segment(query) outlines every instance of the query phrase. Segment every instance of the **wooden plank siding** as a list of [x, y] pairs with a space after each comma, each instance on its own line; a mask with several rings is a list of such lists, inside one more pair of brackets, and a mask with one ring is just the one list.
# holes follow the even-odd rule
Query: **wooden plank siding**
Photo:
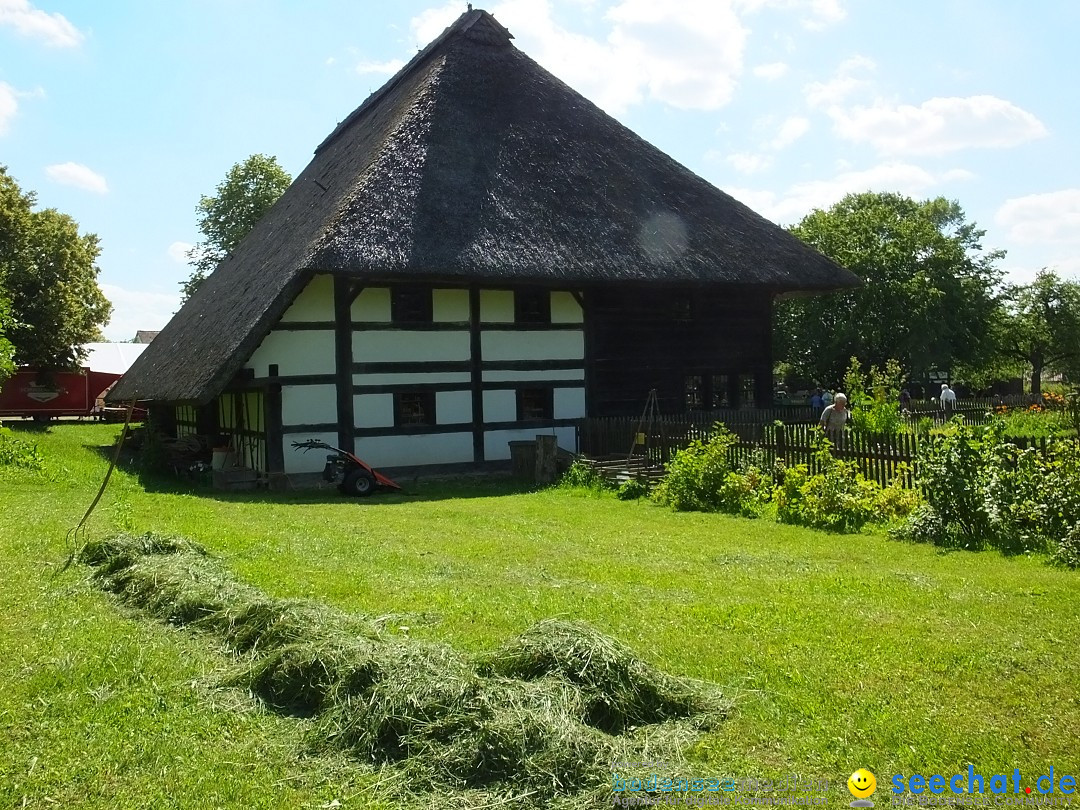
[[[771, 401], [772, 376], [770, 342], [766, 333], [770, 328], [772, 299], [766, 291], [735, 288], [721, 292], [688, 288], [643, 289], [618, 287], [587, 290], [589, 402], [589, 416], [631, 416], [640, 412], [651, 389], [655, 389], [662, 412], [682, 412], [686, 402], [686, 377], [696, 375], [707, 377], [722, 375], [751, 378], [755, 399]], [[741, 389], [734, 384], [728, 394], [737, 400]]]

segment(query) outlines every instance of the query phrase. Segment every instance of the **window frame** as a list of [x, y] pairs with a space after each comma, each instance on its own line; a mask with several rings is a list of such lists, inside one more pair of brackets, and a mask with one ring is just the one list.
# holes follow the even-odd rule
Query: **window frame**
[[[394, 426], [402, 428], [437, 426], [436, 391], [422, 391], [412, 390], [395, 392], [393, 396]], [[418, 398], [421, 410], [422, 421], [414, 420], [411, 416], [406, 414], [406, 398]]]
[[519, 289], [514, 291], [514, 323], [519, 324], [551, 324], [551, 292], [546, 289]]
[[[541, 420], [550, 420], [554, 418], [554, 388], [549, 386], [531, 386], [516, 389], [516, 414], [518, 422], [529, 422]], [[543, 398], [539, 409], [540, 415], [526, 415], [526, 398], [537, 395]]]
[[391, 322], [397, 324], [426, 324], [433, 323], [433, 289], [426, 285], [393, 285], [390, 289], [390, 302]]

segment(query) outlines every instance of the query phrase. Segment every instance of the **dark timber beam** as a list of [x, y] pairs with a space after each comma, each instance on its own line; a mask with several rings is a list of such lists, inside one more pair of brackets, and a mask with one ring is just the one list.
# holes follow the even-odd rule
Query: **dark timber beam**
[[352, 347], [352, 330], [351, 305], [362, 289], [360, 285], [346, 278], [334, 276], [334, 318], [335, 368], [338, 447], [350, 453], [355, 452], [355, 422], [352, 377], [353, 360]]
[[480, 289], [473, 284], [469, 288], [470, 373], [472, 416], [473, 462], [481, 462], [485, 460], [484, 436], [482, 352], [480, 308]]

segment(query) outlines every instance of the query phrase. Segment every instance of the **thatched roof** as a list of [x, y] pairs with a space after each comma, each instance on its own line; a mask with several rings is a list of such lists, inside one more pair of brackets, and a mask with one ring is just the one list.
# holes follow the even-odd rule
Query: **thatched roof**
[[612, 283], [759, 284], [777, 292], [838, 289], [858, 284], [856, 277], [699, 177], [598, 109], [510, 44], [511, 35], [485, 11], [468, 11], [342, 122], [320, 146], [308, 166], [229, 258], [210, 275], [113, 391], [112, 399], [206, 401], [225, 387], [314, 272], [336, 273], [374, 280], [478, 281], [491, 284], [527, 282], [559, 288]]

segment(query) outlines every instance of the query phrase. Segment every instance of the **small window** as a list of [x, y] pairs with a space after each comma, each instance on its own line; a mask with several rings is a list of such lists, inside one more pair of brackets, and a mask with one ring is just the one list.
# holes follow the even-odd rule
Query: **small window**
[[435, 392], [403, 392], [394, 394], [395, 426], [436, 425]]
[[741, 407], [749, 407], [751, 408], [756, 406], [755, 386], [755, 378], [751, 375], [742, 375], [740, 378], [740, 396], [739, 403]]
[[519, 290], [514, 292], [515, 322], [520, 323], [551, 323], [550, 293], [546, 290]]
[[699, 410], [705, 407], [703, 384], [703, 377], [699, 375], [693, 375], [685, 377], [685, 406], [687, 410]]
[[548, 419], [553, 419], [553, 389], [547, 388], [517, 389], [517, 421]]
[[396, 286], [391, 289], [391, 320], [396, 323], [431, 323], [433, 319], [433, 305], [432, 290], [426, 287], [412, 286]]
[[730, 407], [730, 400], [729, 379], [728, 375], [713, 375], [711, 379], [712, 387], [712, 408], [725, 408]]

